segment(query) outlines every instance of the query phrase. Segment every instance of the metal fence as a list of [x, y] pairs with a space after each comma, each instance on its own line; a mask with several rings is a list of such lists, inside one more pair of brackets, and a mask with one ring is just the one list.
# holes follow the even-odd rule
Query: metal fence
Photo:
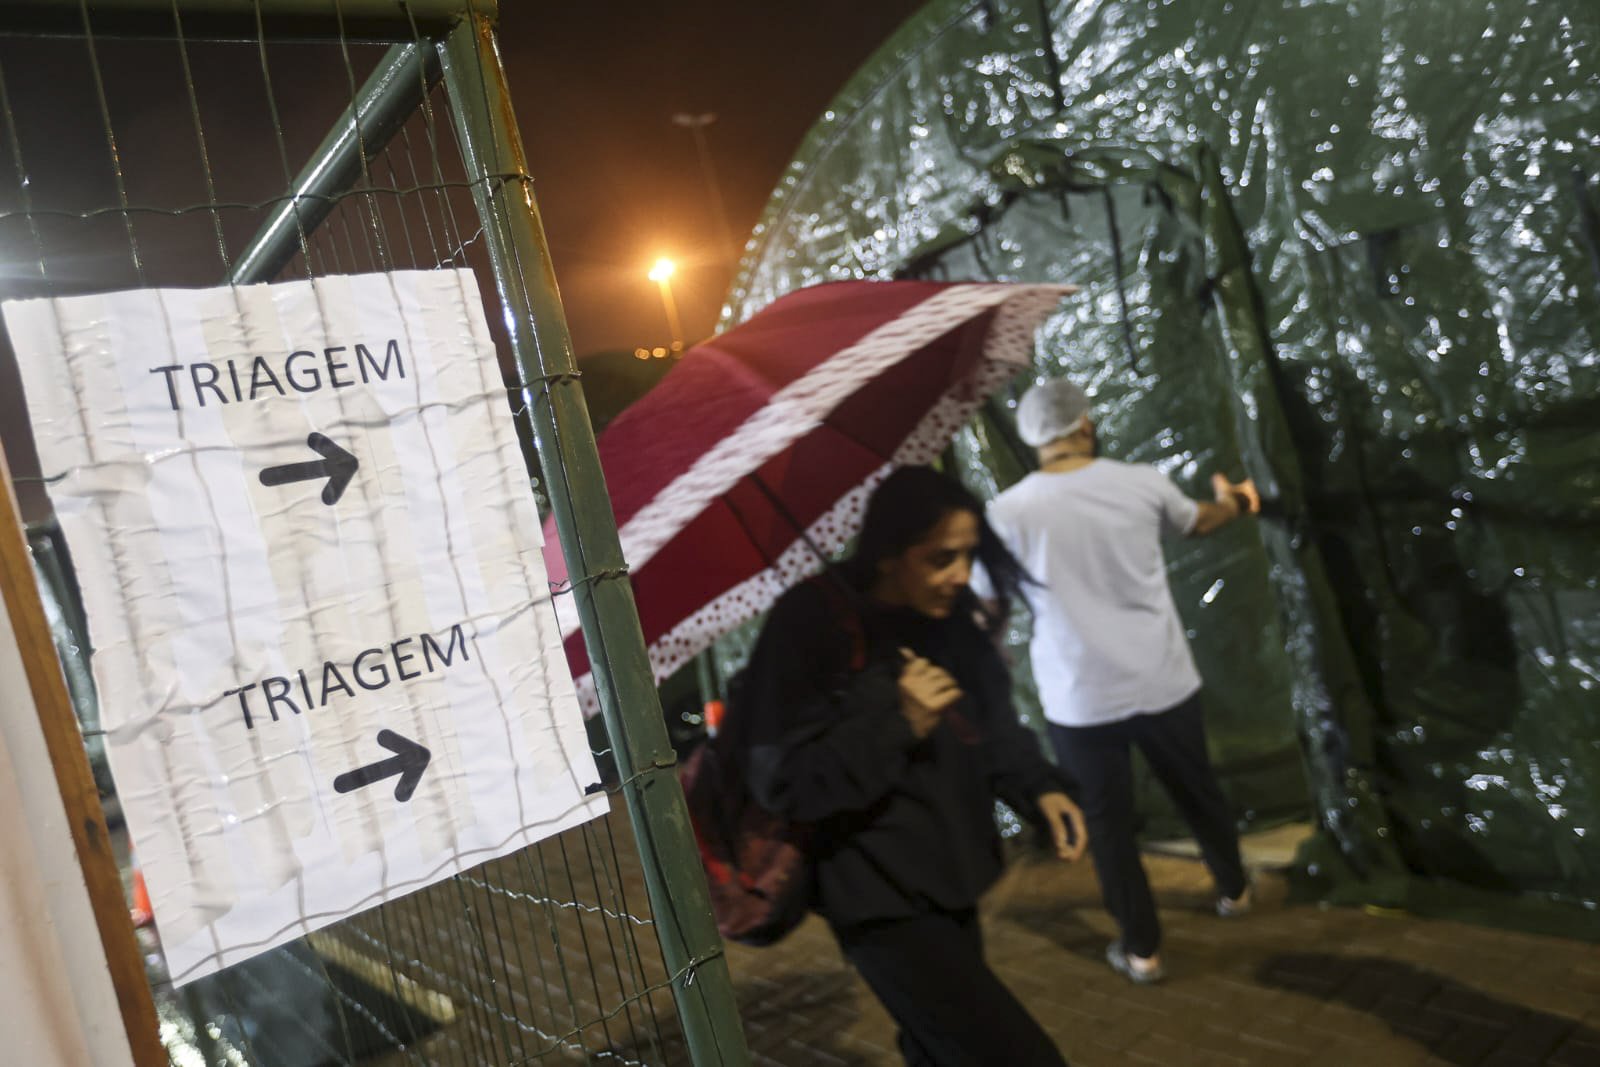
[[[591, 651], [603, 715], [589, 731], [609, 788], [624, 801], [608, 816], [175, 990], [164, 977], [152, 930], [141, 931], [165, 1056], [173, 1064], [447, 1064], [745, 1062], [747, 1055], [645, 654], [493, 33], [493, 5], [469, 0], [17, 0], [0, 15], [0, 297], [54, 296], [148, 286], [197, 286], [389, 270], [470, 266], [481, 280], [540, 508], [554, 513], [574, 581], [555, 592], [574, 601]], [[92, 757], [97, 729], [86, 637], [64, 547], [51, 528], [8, 353], [0, 352], [0, 416], [57, 642]], [[133, 869], [108, 776], [95, 767], [125, 876]]]

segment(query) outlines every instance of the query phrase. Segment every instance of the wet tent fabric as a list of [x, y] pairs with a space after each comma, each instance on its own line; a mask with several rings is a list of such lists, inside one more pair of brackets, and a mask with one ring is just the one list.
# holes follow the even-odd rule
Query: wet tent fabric
[[[726, 314], [731, 324], [798, 286], [853, 276], [1075, 282], [1086, 290], [1041, 330], [1037, 373], [1073, 375], [1095, 391], [1107, 454], [1154, 462], [1198, 496], [1211, 469], [1254, 476], [1273, 501], [1265, 520], [1172, 550], [1172, 579], [1208, 685], [1208, 711], [1227, 789], [1242, 812], [1261, 817], [1312, 806], [1326, 835], [1304, 858], [1335, 895], [1422, 907], [1549, 899], [1556, 927], [1581, 927], [1600, 899], [1600, 357], [1600, 6], [1512, 0], [1347, 0], [1290, 4], [1213, 0], [938, 0], [903, 28], [846, 87], [803, 144], [755, 233]], [[962, 436], [960, 459], [974, 483], [1001, 488], [1023, 470], [1004, 402]]]

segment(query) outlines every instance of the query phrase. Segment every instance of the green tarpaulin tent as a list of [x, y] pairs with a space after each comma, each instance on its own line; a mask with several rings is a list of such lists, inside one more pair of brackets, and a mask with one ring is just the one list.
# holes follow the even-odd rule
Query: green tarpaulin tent
[[[1564, 931], [1600, 931], [1590, 917], [1600, 896], [1600, 219], [1600, 6], [1511, 0], [1148, 0], [938, 0], [902, 29], [846, 87], [806, 140], [759, 225], [729, 307], [733, 322], [802, 284], [850, 276], [1066, 281], [1085, 287], [1041, 333], [1038, 373], [1072, 375], [1095, 392], [1107, 453], [1158, 465], [1198, 496], [1211, 469], [1255, 477], [1273, 503], [1263, 520], [1171, 551], [1174, 585], [1206, 677], [1214, 744], [1234, 803], [1254, 821], [1314, 810], [1325, 833], [1302, 859], [1332, 895], [1422, 908], [1499, 909], [1515, 893], [1523, 920]], [[995, 488], [1022, 471], [1002, 403], [958, 442], [969, 480]]]

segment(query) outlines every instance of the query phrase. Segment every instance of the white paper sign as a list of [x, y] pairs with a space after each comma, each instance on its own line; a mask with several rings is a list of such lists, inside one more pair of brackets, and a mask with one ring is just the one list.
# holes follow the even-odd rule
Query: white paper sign
[[560, 640], [540, 551], [541, 533], [474, 277], [464, 270], [405, 272], [201, 290], [148, 290], [5, 304], [3, 315], [19, 360], [38, 450], [86, 603], [108, 755], [174, 982], [183, 983], [604, 813], [605, 794], [585, 794], [597, 778]]

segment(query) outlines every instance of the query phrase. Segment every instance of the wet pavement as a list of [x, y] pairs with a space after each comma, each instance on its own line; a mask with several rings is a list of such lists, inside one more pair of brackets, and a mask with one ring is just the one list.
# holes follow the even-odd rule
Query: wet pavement
[[[1257, 873], [1258, 907], [1246, 918], [1223, 920], [1212, 914], [1209, 880], [1198, 861], [1174, 856], [1146, 856], [1166, 931], [1167, 981], [1156, 987], [1135, 987], [1110, 971], [1102, 956], [1114, 931], [1087, 862], [1071, 868], [1044, 861], [1015, 864], [985, 903], [987, 947], [992, 965], [1054, 1037], [1075, 1067], [1127, 1065], [1313, 1065], [1317, 1067], [1429, 1065], [1492, 1067], [1533, 1064], [1600, 1065], [1600, 945], [1395, 914], [1285, 903], [1286, 882], [1280, 873]], [[731, 946], [730, 955], [752, 1049], [762, 1065], [896, 1064], [893, 1023], [842, 961], [825, 926], [814, 918], [781, 945], [759, 950]]]
[[[1247, 1065], [1504, 1067], [1533, 1064], [1600, 1067], [1600, 945], [1386, 912], [1290, 903], [1282, 872], [1301, 834], [1283, 831], [1245, 841], [1255, 873], [1258, 906], [1243, 919], [1217, 918], [1205, 869], [1174, 843], [1146, 856], [1166, 932], [1166, 982], [1137, 988], [1109, 970], [1102, 955], [1114, 932], [1088, 862], [1068, 866], [1040, 856], [1017, 859], [983, 905], [989, 961], [1077, 1067]], [[379, 1067], [432, 1064], [467, 1067], [534, 1063], [687, 1064], [625, 814], [616, 812], [581, 829], [386, 905], [158, 1000], [175, 1064], [248, 1062], [268, 1067], [334, 1063]], [[755, 1063], [791, 1067], [898, 1064], [893, 1023], [842, 959], [824, 923], [813, 917], [778, 945], [763, 949], [728, 946], [729, 962]]]

